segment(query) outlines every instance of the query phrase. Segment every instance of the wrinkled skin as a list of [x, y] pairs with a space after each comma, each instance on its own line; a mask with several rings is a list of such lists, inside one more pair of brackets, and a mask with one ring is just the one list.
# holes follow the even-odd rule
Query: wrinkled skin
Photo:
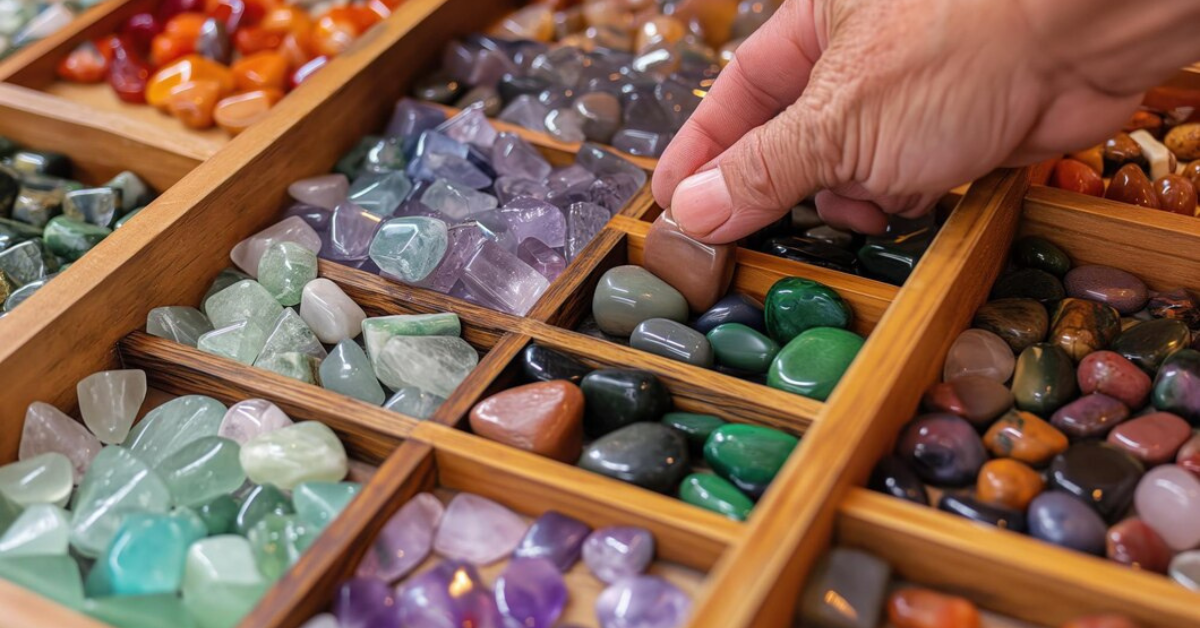
[[663, 154], [653, 180], [653, 193], [689, 234], [709, 243], [730, 242], [764, 227], [814, 192], [822, 218], [833, 225], [870, 233], [884, 229], [887, 213], [913, 217], [925, 212], [942, 193], [999, 167], [1023, 165], [1098, 143], [1120, 127], [1141, 101], [1141, 93], [1200, 55], [1200, 43], [1187, 25], [1200, 20], [1200, 3], [1187, 0], [1144, 0], [1140, 4], [1093, 0], [788, 0], [763, 27], [742, 44], [698, 109]]

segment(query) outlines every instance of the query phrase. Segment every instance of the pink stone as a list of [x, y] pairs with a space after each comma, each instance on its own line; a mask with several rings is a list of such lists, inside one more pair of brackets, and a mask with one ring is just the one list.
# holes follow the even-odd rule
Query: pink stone
[[549, 281], [526, 263], [491, 240], [483, 242], [479, 250], [464, 267], [461, 278], [464, 285], [470, 292], [486, 302], [492, 303], [510, 314], [523, 315], [529, 311], [549, 286]]
[[1149, 466], [1162, 464], [1172, 460], [1183, 445], [1192, 435], [1191, 426], [1184, 420], [1176, 415], [1166, 412], [1156, 412], [1135, 418], [1116, 426], [1108, 435], [1108, 442], [1125, 451]]
[[338, 204], [333, 211], [326, 237], [328, 241], [320, 253], [322, 258], [338, 261], [357, 261], [367, 258], [370, 245], [384, 218], [349, 201], [345, 201]]
[[45, 453], [54, 452], [66, 456], [72, 463], [74, 481], [78, 483], [96, 455], [100, 452], [102, 446], [99, 440], [84, 426], [59, 410], [55, 407], [43, 402], [34, 402], [28, 407], [22, 431], [17, 460], [26, 460]]
[[459, 493], [449, 504], [438, 528], [433, 545], [436, 552], [444, 557], [468, 562], [479, 565], [487, 565], [509, 556], [521, 541], [529, 526], [519, 515], [494, 501], [468, 493]]
[[349, 182], [345, 174], [329, 174], [296, 181], [287, 187], [289, 195], [297, 201], [311, 205], [331, 210], [346, 199], [349, 188]]
[[943, 381], [949, 381], [965, 375], [979, 375], [1004, 383], [1012, 376], [1016, 361], [1012, 351], [1008, 344], [994, 333], [979, 329], [968, 329], [960, 334], [953, 343], [947, 355], [943, 373]]
[[632, 526], [613, 526], [598, 529], [588, 536], [584, 543], [582, 551], [583, 560], [591, 572], [599, 579], [609, 584], [644, 572], [653, 559], [655, 548], [653, 535], [647, 530]]
[[373, 577], [393, 582], [403, 577], [424, 561], [431, 551], [434, 533], [445, 512], [445, 508], [440, 501], [430, 493], [420, 493], [412, 498], [392, 516], [380, 531], [374, 542], [359, 565], [356, 574], [360, 577]]
[[293, 421], [277, 406], [271, 402], [261, 399], [250, 399], [235, 404], [228, 409], [219, 426], [217, 435], [235, 441], [240, 445], [257, 436], [293, 425]]
[[320, 253], [322, 243], [319, 234], [299, 216], [291, 216], [259, 232], [235, 245], [230, 254], [231, 260], [243, 271], [256, 279], [259, 262], [266, 249], [276, 242], [289, 241], [300, 245], [314, 253]]
[[1190, 550], [1200, 545], [1200, 480], [1181, 467], [1172, 464], [1158, 467], [1145, 474], [1137, 486], [1135, 500], [1137, 511], [1142, 520], [1159, 534], [1170, 548], [1176, 551]]

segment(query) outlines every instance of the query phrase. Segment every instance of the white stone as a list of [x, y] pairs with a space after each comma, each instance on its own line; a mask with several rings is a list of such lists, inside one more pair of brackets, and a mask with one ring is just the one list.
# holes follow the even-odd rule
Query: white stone
[[301, 317], [321, 342], [327, 344], [337, 344], [343, 340], [357, 337], [361, 332], [362, 321], [367, 317], [362, 308], [349, 297], [345, 293], [337, 284], [328, 279], [318, 278], [306, 284], [303, 290], [299, 313]]
[[118, 444], [124, 441], [145, 398], [147, 389], [145, 372], [138, 370], [114, 370], [94, 373], [76, 384], [81, 414], [84, 422], [100, 441], [106, 444]]
[[346, 199], [349, 188], [349, 182], [345, 174], [328, 174], [304, 179], [293, 182], [288, 188], [289, 195], [295, 200], [306, 204], [331, 210]]
[[272, 402], [262, 399], [252, 399], [233, 404], [225, 414], [218, 429], [217, 435], [235, 441], [240, 445], [257, 436], [293, 425], [292, 419], [282, 410]]
[[240, 453], [240, 462], [250, 481], [259, 484], [271, 484], [283, 490], [292, 490], [297, 484], [307, 481], [319, 481], [336, 482], [342, 480], [348, 472], [348, 461], [343, 445], [331, 429], [319, 422], [305, 421], [294, 425], [260, 435], [247, 441], [242, 447]]

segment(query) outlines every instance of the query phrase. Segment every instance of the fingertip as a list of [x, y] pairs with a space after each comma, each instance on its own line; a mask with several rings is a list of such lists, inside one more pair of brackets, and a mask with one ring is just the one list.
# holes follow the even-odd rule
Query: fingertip
[[887, 215], [874, 202], [848, 198], [827, 190], [816, 193], [815, 201], [819, 215], [828, 225], [841, 229], [871, 235], [880, 235], [886, 230], [888, 223]]
[[715, 168], [692, 175], [681, 181], [674, 191], [670, 206], [671, 215], [684, 232], [694, 237], [706, 237], [729, 220], [733, 213], [732, 200], [730, 193], [720, 169]]

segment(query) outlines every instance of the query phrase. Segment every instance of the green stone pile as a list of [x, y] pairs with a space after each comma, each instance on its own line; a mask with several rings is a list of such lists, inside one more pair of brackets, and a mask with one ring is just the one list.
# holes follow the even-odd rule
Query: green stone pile
[[67, 156], [57, 153], [24, 149], [8, 139], [0, 137], [0, 315], [11, 311], [137, 213], [153, 198], [154, 192], [135, 174], [124, 171], [100, 187], [89, 187], [71, 178], [72, 166]]
[[17, 461], [0, 467], [0, 577], [66, 606], [121, 628], [228, 628], [237, 624], [359, 491], [360, 484], [343, 481], [348, 473], [347, 454], [334, 432], [320, 422], [293, 422], [277, 406], [263, 400], [248, 400], [228, 408], [215, 399], [200, 395], [179, 396], [153, 409], [134, 426], [147, 391], [145, 373], [134, 369], [95, 373], [77, 385], [83, 425], [47, 403], [35, 402], [28, 408]]

